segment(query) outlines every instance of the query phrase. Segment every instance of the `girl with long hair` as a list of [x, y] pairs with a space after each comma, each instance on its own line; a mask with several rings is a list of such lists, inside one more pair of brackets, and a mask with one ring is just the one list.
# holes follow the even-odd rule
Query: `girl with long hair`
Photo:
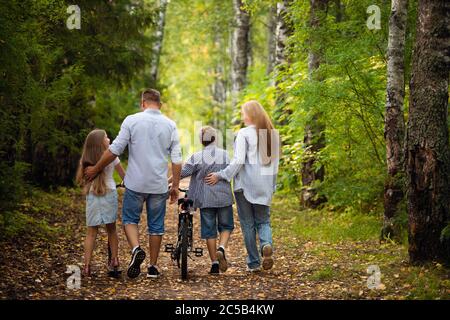
[[113, 277], [118, 274], [119, 261], [118, 258], [118, 238], [116, 229], [116, 225], [118, 206], [118, 198], [116, 188], [116, 184], [113, 177], [114, 169], [116, 170], [122, 179], [124, 179], [125, 172], [118, 158], [103, 170], [91, 181], [85, 180], [84, 171], [86, 167], [95, 165], [100, 159], [104, 151], [108, 149], [110, 142], [105, 130], [95, 129], [88, 134], [85, 141], [76, 177], [77, 183], [82, 186], [86, 197], [86, 217], [87, 233], [85, 241], [84, 265], [83, 274], [86, 276], [91, 276], [91, 261], [99, 226], [105, 224], [108, 237], [108, 247], [111, 254], [110, 261], [108, 261], [108, 268]]

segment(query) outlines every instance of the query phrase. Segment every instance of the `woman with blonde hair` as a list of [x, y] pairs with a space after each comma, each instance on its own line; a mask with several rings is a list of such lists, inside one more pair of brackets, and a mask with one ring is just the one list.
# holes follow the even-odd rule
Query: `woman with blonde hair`
[[[253, 100], [242, 104], [241, 114], [245, 127], [239, 130], [235, 141], [234, 156], [231, 162], [225, 169], [208, 175], [204, 180], [209, 184], [215, 184], [221, 179], [231, 181], [234, 177], [234, 192], [240, 221], [247, 253], [247, 270], [251, 272], [258, 271], [262, 268], [267, 271], [273, 267], [273, 244], [270, 220], [270, 206], [276, 185], [276, 177], [278, 170], [280, 147], [279, 135], [267, 113], [258, 101]], [[259, 251], [257, 244], [257, 234], [259, 239]]]
[[104, 151], [109, 147], [110, 141], [105, 131], [99, 129], [95, 129], [89, 133], [85, 140], [76, 178], [77, 183], [81, 185], [86, 195], [86, 217], [87, 233], [85, 241], [85, 264], [82, 275], [91, 276], [91, 260], [99, 225], [105, 225], [108, 236], [108, 246], [111, 252], [111, 259], [108, 266], [109, 274], [116, 277], [118, 273], [119, 262], [118, 257], [118, 238], [116, 229], [116, 225], [118, 205], [118, 198], [116, 188], [116, 184], [113, 177], [114, 168], [123, 180], [125, 173], [118, 158], [103, 170], [91, 181], [87, 181], [84, 176], [84, 168], [95, 165], [100, 159]]

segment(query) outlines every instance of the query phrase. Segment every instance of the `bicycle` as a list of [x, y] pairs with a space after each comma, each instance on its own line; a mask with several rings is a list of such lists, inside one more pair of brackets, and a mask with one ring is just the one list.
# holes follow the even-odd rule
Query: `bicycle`
[[165, 244], [165, 252], [170, 252], [172, 260], [177, 261], [178, 268], [181, 268], [181, 276], [182, 280], [187, 280], [188, 276], [188, 269], [187, 262], [188, 257], [192, 259], [189, 253], [193, 253], [197, 257], [203, 256], [203, 248], [193, 248], [193, 201], [188, 198], [188, 189], [179, 188], [179, 191], [185, 194], [183, 198], [178, 199], [178, 233], [176, 245], [170, 244]]

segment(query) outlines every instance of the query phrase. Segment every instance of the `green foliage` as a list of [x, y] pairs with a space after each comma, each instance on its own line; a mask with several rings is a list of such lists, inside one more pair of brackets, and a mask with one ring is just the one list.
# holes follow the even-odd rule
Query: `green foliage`
[[[0, 134], [2, 138], [0, 145], [0, 173], [1, 209], [10, 210], [20, 199], [28, 183], [39, 185], [46, 188], [62, 185], [71, 185], [80, 154], [80, 149], [87, 133], [96, 126], [100, 126], [112, 134], [117, 134], [117, 125], [132, 108], [130, 103], [124, 103], [115, 109], [123, 100], [116, 99], [120, 93], [128, 92], [132, 79], [141, 76], [149, 59], [151, 42], [145, 32], [151, 29], [154, 10], [150, 7], [149, 2], [125, 0], [106, 2], [84, 0], [77, 2], [81, 10], [81, 30], [66, 28], [67, 8], [71, 3], [61, 0], [43, 1], [5, 1], [0, 4], [0, 78]], [[123, 95], [128, 102], [135, 97]], [[109, 110], [107, 104], [114, 108]]]
[[332, 267], [328, 266], [323, 267], [323, 268], [316, 271], [310, 276], [309, 277], [310, 280], [315, 281], [323, 281], [330, 280], [334, 278], [335, 278], [335, 273]]
[[330, 242], [335, 243], [346, 241], [362, 241], [374, 239], [378, 237], [382, 222], [380, 210], [368, 212], [369, 211], [360, 211], [349, 207], [342, 211], [332, 211], [328, 208], [321, 210], [306, 210], [299, 212], [298, 203], [292, 194], [284, 194], [281, 196], [277, 197], [273, 204], [273, 210], [277, 212], [273, 219], [278, 228], [274, 228], [274, 232], [279, 232], [280, 236], [288, 230], [305, 240]]
[[[265, 77], [253, 78], [243, 99], [260, 98], [270, 110], [274, 110], [274, 95], [282, 94], [284, 99], [279, 120], [283, 125], [278, 125], [283, 141], [283, 155], [279, 178], [280, 188], [299, 192], [301, 188], [301, 171], [305, 156], [305, 147], [303, 141], [306, 124], [311, 122], [314, 115], [319, 114], [325, 130], [326, 147], [314, 155], [318, 161], [314, 164], [318, 170], [320, 166], [325, 166], [325, 180], [315, 185], [321, 195], [325, 195], [330, 205], [336, 207], [351, 207], [358, 209], [374, 206], [382, 201], [384, 181], [386, 176], [384, 131], [384, 113], [386, 78], [385, 48], [387, 47], [387, 25], [390, 8], [389, 4], [377, 4], [381, 7], [382, 30], [369, 30], [366, 26], [367, 15], [366, 8], [373, 3], [369, 1], [341, 1], [341, 10], [336, 6], [336, 2], [330, 2], [320, 28], [313, 30], [308, 24], [309, 2], [294, 2], [291, 6], [290, 16], [294, 25], [293, 33], [289, 40], [290, 67], [280, 72], [276, 76], [281, 82], [276, 89], [267, 89], [269, 83]], [[311, 50], [319, 52], [322, 57], [320, 67], [314, 71], [314, 76], [310, 78], [308, 67], [308, 54]], [[248, 1], [253, 11], [255, 6], [261, 5], [262, 1]], [[411, 52], [410, 42], [407, 42], [407, 57]], [[274, 94], [267, 99], [267, 91]], [[409, 29], [413, 30], [415, 25], [410, 25]], [[261, 65], [259, 75], [264, 70]]]

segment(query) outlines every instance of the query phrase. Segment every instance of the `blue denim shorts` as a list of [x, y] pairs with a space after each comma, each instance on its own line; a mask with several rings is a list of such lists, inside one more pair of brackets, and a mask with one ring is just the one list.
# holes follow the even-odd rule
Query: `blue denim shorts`
[[131, 224], [139, 224], [144, 202], [146, 203], [148, 232], [149, 235], [164, 235], [164, 221], [166, 210], [166, 200], [168, 199], [169, 193], [157, 194], [153, 194], [141, 193], [126, 189], [123, 200], [122, 213], [122, 225]]
[[226, 231], [233, 232], [234, 228], [233, 210], [231, 204], [230, 206], [215, 208], [200, 208], [201, 220], [201, 239], [217, 239], [217, 231], [221, 232]]
[[117, 219], [118, 205], [118, 196], [116, 190], [109, 190], [105, 195], [101, 196], [97, 196], [92, 193], [86, 194], [86, 225], [89, 226], [99, 226], [99, 225], [115, 223]]

